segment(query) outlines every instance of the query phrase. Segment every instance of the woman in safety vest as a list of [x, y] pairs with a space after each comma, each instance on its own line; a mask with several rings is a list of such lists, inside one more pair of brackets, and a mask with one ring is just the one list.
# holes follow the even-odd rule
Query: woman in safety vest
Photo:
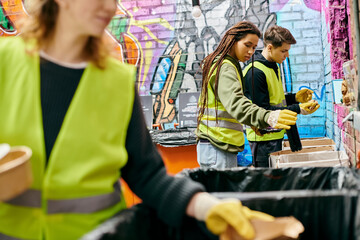
[[204, 192], [204, 187], [186, 178], [175, 178], [167, 175], [163, 162], [152, 142], [144, 121], [141, 105], [134, 84], [136, 72], [134, 67], [120, 62], [110, 57], [101, 42], [105, 27], [109, 24], [117, 8], [117, 0], [33, 0], [25, 2], [28, 15], [19, 37], [0, 38], [0, 143], [5, 142], [13, 146], [26, 145], [32, 149], [31, 165], [34, 179], [30, 189], [13, 199], [0, 203], [0, 239], [65, 240], [78, 239], [126, 207], [119, 188], [119, 176], [123, 177], [130, 187], [146, 204], [155, 209], [162, 220], [171, 226], [180, 226], [183, 216], [188, 215], [205, 222], [211, 232], [220, 235], [226, 231], [239, 235], [246, 239], [252, 239], [255, 233], [249, 219], [256, 218], [272, 220], [271, 216], [246, 209], [236, 200], [224, 202]]
[[242, 123], [260, 129], [270, 127], [278, 129], [284, 128], [288, 129], [296, 123], [296, 113], [289, 110], [273, 111], [269, 111], [259, 107], [246, 98], [243, 93], [243, 76], [239, 61], [244, 62], [250, 60], [256, 48], [261, 35], [259, 30], [253, 23], [246, 21], [241, 21], [229, 29], [225, 34], [216, 49], [203, 60], [202, 65], [202, 89], [199, 101], [198, 127], [196, 132], [198, 137], [197, 150], [197, 160], [202, 168], [215, 168], [219, 169], [237, 167], [237, 153], [244, 150], [244, 137]]

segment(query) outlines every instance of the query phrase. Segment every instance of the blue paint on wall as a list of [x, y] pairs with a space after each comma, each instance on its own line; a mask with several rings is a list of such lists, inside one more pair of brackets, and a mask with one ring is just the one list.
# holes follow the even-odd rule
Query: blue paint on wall
[[286, 58], [284, 62], [282, 63], [284, 72], [285, 82], [286, 92], [292, 92], [292, 84], [291, 75], [289, 59], [290, 58]]
[[299, 90], [304, 89], [309, 89], [313, 91], [315, 93], [312, 93], [316, 96], [313, 96], [313, 99], [322, 101], [325, 95], [325, 86], [324, 84], [320, 91], [320, 95], [319, 96], [319, 91], [317, 89], [313, 89], [307, 86], [301, 86], [300, 85]]
[[163, 58], [160, 62], [159, 66], [157, 67], [155, 75], [154, 80], [151, 91], [153, 92], [151, 93], [160, 93], [163, 88], [169, 71], [172, 63], [170, 58]]

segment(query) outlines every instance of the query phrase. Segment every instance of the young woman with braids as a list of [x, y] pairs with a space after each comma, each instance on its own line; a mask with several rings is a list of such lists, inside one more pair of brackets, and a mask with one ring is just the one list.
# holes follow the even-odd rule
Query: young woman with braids
[[227, 31], [214, 52], [205, 57], [202, 63], [202, 89], [199, 101], [198, 127], [196, 133], [198, 137], [197, 152], [197, 160], [202, 168], [215, 168], [219, 169], [237, 167], [237, 153], [244, 150], [244, 137], [242, 123], [256, 128], [267, 128], [267, 127], [288, 129], [296, 123], [296, 113], [289, 110], [275, 111], [269, 111], [257, 106], [244, 96], [243, 89], [243, 79], [242, 72], [239, 61], [244, 62], [250, 59], [254, 53], [261, 35], [259, 30], [253, 23], [246, 21], [241, 21], [232, 27]]

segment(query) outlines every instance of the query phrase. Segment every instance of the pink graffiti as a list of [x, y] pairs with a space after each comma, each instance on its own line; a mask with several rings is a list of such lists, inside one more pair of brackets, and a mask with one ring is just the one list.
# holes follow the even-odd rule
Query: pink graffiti
[[[309, 8], [316, 11], [321, 11], [321, 1], [307, 0], [303, 0], [303, 1], [307, 8]], [[288, 5], [289, 0], [282, 0], [277, 3], [273, 3], [271, 7], [274, 12], [280, 11], [287, 3]]]
[[308, 0], [303, 0], [305, 4], [307, 7], [316, 11], [320, 11], [321, 9], [321, 3], [320, 1]]

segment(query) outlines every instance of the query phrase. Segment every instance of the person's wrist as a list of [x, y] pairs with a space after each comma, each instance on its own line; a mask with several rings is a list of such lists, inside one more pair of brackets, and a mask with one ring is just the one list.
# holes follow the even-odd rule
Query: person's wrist
[[300, 114], [304, 115], [308, 115], [309, 114], [305, 109], [301, 108], [300, 109]]
[[268, 122], [270, 115], [271, 111], [269, 111], [265, 114], [264, 118], [264, 122], [265, 120], [266, 124], [268, 124], [269, 127], [270, 125]]
[[270, 127], [275, 128], [276, 125], [278, 121], [281, 110], [277, 110], [275, 111], [271, 111], [269, 115], [269, 117], [267, 121], [267, 123], [268, 123]]
[[196, 199], [194, 201], [194, 216], [197, 220], [204, 221], [205, 221], [208, 211], [215, 205], [221, 202], [219, 199], [206, 192], [201, 192], [203, 193], [199, 193], [196, 195]]

